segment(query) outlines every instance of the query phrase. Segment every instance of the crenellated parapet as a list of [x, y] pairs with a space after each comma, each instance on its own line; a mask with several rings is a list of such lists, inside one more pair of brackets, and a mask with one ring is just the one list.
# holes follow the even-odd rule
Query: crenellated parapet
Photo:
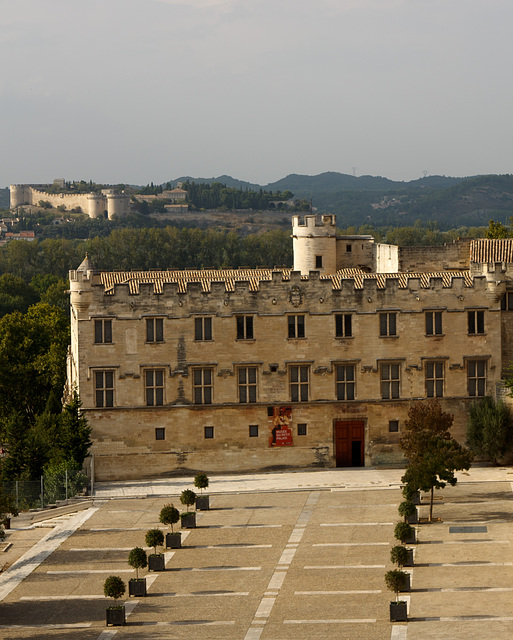
[[129, 213], [130, 203], [129, 196], [123, 193], [119, 194], [110, 189], [104, 190], [101, 194], [95, 193], [82, 194], [76, 193], [48, 193], [45, 189], [48, 185], [10, 185], [10, 207], [14, 208], [24, 205], [31, 205], [36, 206], [42, 201], [49, 202], [53, 208], [63, 207], [67, 210], [79, 208], [91, 218], [106, 216], [110, 219], [123, 216]]

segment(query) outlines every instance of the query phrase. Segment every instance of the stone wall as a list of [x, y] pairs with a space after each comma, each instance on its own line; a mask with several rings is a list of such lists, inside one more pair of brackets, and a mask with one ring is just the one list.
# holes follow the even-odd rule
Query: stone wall
[[[398, 433], [389, 433], [389, 420], [399, 420], [400, 430], [412, 400], [426, 398], [426, 362], [443, 362], [444, 380], [444, 407], [455, 413], [454, 435], [464, 442], [466, 407], [468, 403], [467, 361], [480, 358], [486, 362], [486, 392], [493, 394], [500, 379], [502, 322], [498, 302], [490, 301], [488, 281], [483, 275], [466, 284], [463, 275], [450, 280], [409, 278], [402, 287], [398, 278], [364, 279], [362, 285], [349, 277], [338, 282], [313, 273], [308, 277], [275, 271], [269, 281], [232, 283], [229, 278], [215, 282], [166, 283], [157, 290], [150, 274], [146, 283], [129, 281], [106, 290], [100, 273], [70, 272], [72, 315], [72, 372], [93, 431], [95, 462], [98, 480], [165, 474], [178, 469], [226, 470], [334, 465], [334, 424], [336, 420], [358, 419], [365, 423], [365, 464], [399, 463], [402, 457], [397, 445]], [[291, 406], [294, 446], [269, 448], [267, 410], [276, 406]], [[114, 407], [101, 409], [95, 407], [95, 371], [114, 371]], [[164, 398], [162, 407], [145, 407], [145, 371], [164, 370]], [[257, 369], [257, 403], [238, 403], [238, 369], [250, 366]], [[353, 365], [356, 379], [356, 400], [337, 401], [336, 365]], [[209, 369], [213, 372], [212, 405], [193, 405], [194, 370]], [[399, 400], [381, 399], [382, 364], [398, 364], [400, 372]], [[291, 371], [296, 365], [307, 368], [309, 383], [308, 401], [291, 402]], [[160, 344], [146, 341], [146, 318], [163, 318], [164, 342]], [[477, 309], [484, 312], [485, 334], [467, 335], [467, 312]], [[100, 319], [112, 321], [112, 343], [94, 344], [94, 325]], [[252, 316], [254, 333], [252, 339], [237, 339], [236, 316]], [[426, 312], [442, 312], [442, 334], [426, 336]], [[195, 319], [212, 318], [212, 340], [195, 340]], [[351, 337], [335, 337], [336, 314], [351, 314]], [[380, 313], [396, 314], [396, 335], [380, 336]], [[288, 337], [289, 317], [304, 316], [305, 338]], [[249, 438], [249, 425], [259, 425], [259, 437]], [[307, 436], [297, 436], [297, 424], [307, 424]], [[203, 428], [214, 426], [214, 437], [206, 440]], [[156, 428], [165, 428], [165, 440], [156, 440]]]

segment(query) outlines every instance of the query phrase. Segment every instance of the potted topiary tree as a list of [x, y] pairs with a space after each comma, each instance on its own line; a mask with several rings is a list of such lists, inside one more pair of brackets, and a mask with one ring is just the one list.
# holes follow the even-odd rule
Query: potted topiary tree
[[418, 524], [418, 512], [416, 507], [414, 503], [410, 501], [404, 501], [399, 504], [398, 511], [399, 515], [403, 516], [405, 522], [409, 524]]
[[390, 554], [392, 563], [396, 563], [398, 567], [409, 566], [414, 566], [413, 557], [413, 549], [409, 549], [401, 545], [393, 546]]
[[402, 492], [405, 499], [406, 500], [411, 502], [415, 505], [420, 505], [421, 503], [420, 492], [417, 488], [413, 488], [411, 484], [405, 484], [403, 487]]
[[136, 569], [136, 578], [131, 578], [129, 581], [129, 596], [135, 596], [142, 597], [146, 596], [146, 578], [139, 578], [137, 570], [145, 568], [148, 564], [146, 551], [139, 547], [135, 547], [130, 552], [128, 558], [128, 564]]
[[[104, 587], [104, 596], [112, 598], [116, 601], [124, 595], [126, 589], [125, 584], [119, 576], [110, 576], [105, 580]], [[125, 613], [125, 609], [124, 605], [120, 605], [115, 604], [106, 608], [106, 622], [107, 626], [110, 624], [118, 626], [124, 625], [126, 620]]]
[[403, 591], [406, 584], [406, 577], [408, 574], [399, 570], [390, 570], [385, 575], [385, 580], [387, 588], [396, 594], [396, 600], [391, 602], [390, 603], [390, 622], [400, 622], [407, 621], [407, 601], [399, 601], [399, 592]]
[[209, 486], [209, 481], [208, 476], [204, 473], [198, 473], [194, 479], [194, 484], [196, 488], [200, 490], [200, 496], [196, 496], [196, 509], [203, 510], [209, 510], [209, 495], [202, 495], [202, 491]]
[[398, 522], [395, 527], [394, 534], [395, 538], [403, 544], [412, 544], [416, 542], [415, 529], [411, 525], [404, 522]]
[[164, 537], [163, 533], [160, 529], [156, 528], [148, 531], [145, 537], [145, 541], [148, 546], [154, 548], [154, 553], [148, 556], [148, 562], [149, 570], [156, 571], [165, 571], [165, 557], [163, 553], [157, 553], [157, 546], [163, 546], [164, 542]]
[[[196, 513], [188, 511], [180, 514], [182, 528], [196, 528]], [[195, 504], [196, 499], [196, 495], [194, 491], [187, 489], [182, 492], [180, 498], [181, 503], [188, 507], [190, 507]]]
[[159, 520], [163, 524], [171, 527], [171, 533], [167, 533], [165, 538], [166, 548], [181, 548], [181, 532], [173, 532], [173, 525], [179, 521], [180, 517], [179, 511], [175, 508], [173, 504], [168, 504], [163, 507], [160, 513]]

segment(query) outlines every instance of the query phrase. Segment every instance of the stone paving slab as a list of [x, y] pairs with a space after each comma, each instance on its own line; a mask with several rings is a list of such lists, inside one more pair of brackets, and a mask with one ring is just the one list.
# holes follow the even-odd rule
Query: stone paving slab
[[[198, 528], [185, 532], [184, 549], [168, 553], [167, 570], [158, 574], [143, 572], [148, 578], [148, 598], [125, 600], [131, 611], [125, 627], [105, 629], [106, 598], [101, 597], [106, 570], [130, 578], [126, 547], [144, 546], [144, 531], [158, 525], [158, 514], [163, 505], [178, 499], [171, 495], [98, 501], [79, 526], [54, 549], [0, 604], [0, 637], [9, 639], [88, 640], [170, 639], [217, 640], [298, 640], [309, 639], [392, 640], [512, 638], [513, 630], [513, 566], [503, 565], [511, 560], [513, 505], [512, 476], [506, 468], [465, 476], [461, 485], [446, 488], [434, 511], [444, 522], [418, 526], [421, 543], [415, 546], [416, 566], [411, 569], [413, 589], [410, 598], [410, 622], [406, 625], [391, 625], [388, 619], [389, 592], [385, 591], [384, 574], [391, 566], [389, 556], [401, 493], [386, 477], [373, 484], [376, 474], [367, 476], [369, 489], [334, 487], [328, 491], [323, 485], [304, 490], [269, 493], [221, 492], [212, 495], [214, 510], [198, 513]], [[487, 533], [450, 533], [451, 522], [474, 524], [478, 517], [485, 522]], [[57, 571], [88, 571], [101, 573], [50, 573]], [[362, 475], [360, 471], [351, 478], [356, 485]], [[35, 625], [70, 625], [62, 629]]]

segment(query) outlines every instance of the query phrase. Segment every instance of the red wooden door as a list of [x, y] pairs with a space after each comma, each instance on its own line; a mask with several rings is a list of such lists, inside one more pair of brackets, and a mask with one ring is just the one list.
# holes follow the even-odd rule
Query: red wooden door
[[334, 426], [336, 467], [363, 466], [364, 462], [364, 421], [337, 421]]

